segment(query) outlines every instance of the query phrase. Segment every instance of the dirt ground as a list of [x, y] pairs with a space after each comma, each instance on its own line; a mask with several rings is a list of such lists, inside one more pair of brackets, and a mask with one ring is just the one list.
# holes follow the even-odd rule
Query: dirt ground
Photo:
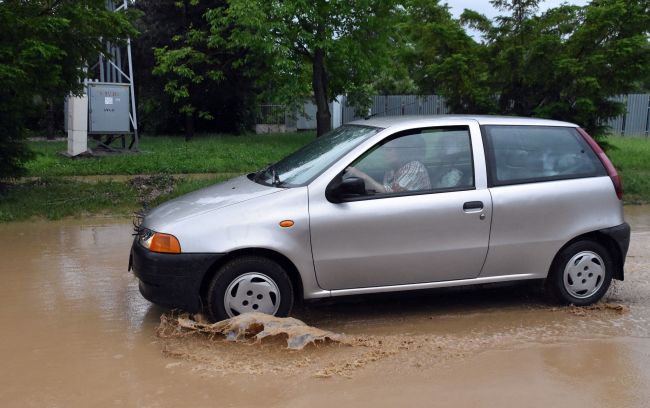
[[161, 316], [168, 311], [152, 305], [139, 295], [135, 278], [127, 270], [131, 228], [130, 220], [96, 218], [70, 221], [0, 224], [1, 277], [0, 294], [0, 407], [172, 407], [183, 406], [202, 407], [257, 406], [272, 407], [393, 406], [516, 407], [584, 406], [595, 407], [650, 407], [650, 206], [626, 207], [626, 217], [634, 229], [624, 282], [615, 282], [603, 303], [591, 309], [555, 308], [546, 303], [536, 284], [440, 290], [405, 294], [358, 297], [312, 304], [296, 311], [293, 315], [307, 324], [340, 336], [299, 350], [288, 350], [286, 336], [254, 341], [233, 342], [219, 336], [212, 337], [184, 332], [179, 335], [158, 335]]

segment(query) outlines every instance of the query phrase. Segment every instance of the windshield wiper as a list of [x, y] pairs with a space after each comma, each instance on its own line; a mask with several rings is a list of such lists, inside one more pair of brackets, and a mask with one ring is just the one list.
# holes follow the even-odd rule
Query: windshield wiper
[[271, 164], [268, 164], [267, 166], [259, 170], [253, 174], [252, 180], [258, 182], [259, 182], [262, 177], [267, 171], [270, 168]]
[[281, 187], [282, 183], [279, 178], [273, 164], [270, 164], [265, 167], [254, 174], [253, 181], [259, 182], [263, 180], [266, 174], [270, 173], [270, 186], [276, 186]]
[[269, 169], [271, 172], [272, 181], [271, 184], [273, 186], [280, 186], [281, 184], [281, 182], [273, 165], [272, 164], [269, 168]]

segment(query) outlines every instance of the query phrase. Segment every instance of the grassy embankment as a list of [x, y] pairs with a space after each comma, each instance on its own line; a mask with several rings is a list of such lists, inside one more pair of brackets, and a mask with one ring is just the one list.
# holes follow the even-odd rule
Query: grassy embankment
[[612, 144], [614, 148], [609, 150], [607, 154], [614, 164], [622, 178], [624, 194], [624, 202], [627, 204], [639, 204], [650, 203], [650, 139], [636, 138], [628, 138], [612, 137], [607, 140]]
[[[197, 137], [188, 143], [179, 137], [145, 137], [141, 139], [140, 154], [128, 154], [96, 158], [70, 159], [58, 154], [66, 149], [66, 142], [30, 142], [30, 147], [37, 152], [37, 157], [27, 165], [27, 179], [21, 182], [0, 187], [0, 222], [24, 220], [33, 217], [42, 217], [53, 219], [69, 216], [93, 214], [128, 215], [141, 208], [143, 201], [152, 206], [169, 199], [240, 174], [256, 170], [287, 155], [314, 138], [314, 132], [295, 134]], [[91, 176], [96, 175], [145, 175], [131, 180], [104, 180], [100, 177], [86, 181], [70, 178], [74, 176]], [[206, 177], [199, 179], [173, 175], [205, 173]]]
[[[0, 192], [0, 222], [28, 219], [35, 216], [53, 219], [69, 216], [96, 214], [128, 215], [141, 207], [143, 201], [152, 206], [174, 197], [229, 178], [234, 175], [253, 171], [281, 158], [314, 138], [313, 132], [283, 135], [199, 137], [188, 143], [177, 137], [144, 137], [141, 143], [141, 153], [108, 157], [72, 160], [58, 155], [66, 149], [65, 142], [31, 142], [31, 147], [38, 153], [38, 157], [28, 165], [28, 176], [37, 179], [10, 185]], [[623, 177], [626, 203], [650, 203], [650, 139], [610, 138], [609, 141], [615, 148], [607, 152]], [[71, 176], [89, 176], [93, 175], [147, 175], [156, 177], [137, 178], [131, 181], [96, 181], [91, 183], [67, 178]], [[183, 173], [208, 173], [208, 178], [196, 179], [170, 176]]]

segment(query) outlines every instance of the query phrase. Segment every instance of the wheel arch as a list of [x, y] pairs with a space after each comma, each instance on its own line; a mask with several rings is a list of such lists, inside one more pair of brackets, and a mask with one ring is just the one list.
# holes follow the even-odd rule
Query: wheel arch
[[284, 255], [276, 251], [264, 248], [243, 248], [228, 253], [213, 264], [206, 272], [202, 280], [200, 288], [200, 297], [202, 305], [207, 305], [207, 295], [210, 284], [218, 270], [227, 263], [235, 259], [247, 256], [258, 256], [270, 259], [280, 264], [287, 273], [291, 282], [294, 294], [294, 300], [298, 305], [303, 299], [303, 288], [302, 279], [297, 268], [291, 260]]
[[624, 255], [616, 240], [602, 230], [597, 230], [595, 231], [588, 232], [575, 237], [563, 245], [556, 253], [549, 269], [549, 273], [550, 273], [555, 264], [558, 257], [562, 252], [566, 248], [572, 244], [579, 241], [586, 240], [594, 241], [602, 245], [608, 252], [611, 257], [614, 268], [612, 272], [613, 279], [624, 280], [624, 272], [623, 268], [624, 262]]

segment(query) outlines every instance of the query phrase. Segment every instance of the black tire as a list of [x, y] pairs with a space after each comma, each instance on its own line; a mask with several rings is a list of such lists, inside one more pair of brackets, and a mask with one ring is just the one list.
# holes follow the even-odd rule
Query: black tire
[[[292, 284], [290, 279], [283, 267], [276, 262], [270, 259], [258, 256], [244, 256], [244, 257], [233, 259], [222, 266], [215, 275], [208, 289], [207, 298], [208, 313], [213, 321], [219, 321], [231, 317], [226, 309], [224, 301], [228, 287], [239, 278], [247, 274], [254, 273], [261, 274], [272, 281], [278, 289], [278, 297], [270, 296], [278, 303], [277, 310], [273, 315], [281, 317], [287, 316], [291, 311], [294, 301], [294, 294]], [[231, 308], [231, 314], [236, 315], [239, 313], [235, 310]], [[237, 291], [237, 287], [232, 287], [231, 291]], [[252, 297], [251, 306], [255, 300]]]
[[[579, 306], [584, 306], [592, 304], [600, 300], [608, 290], [611, 283], [613, 270], [613, 263], [612, 258], [608, 250], [600, 243], [589, 240], [581, 240], [573, 243], [564, 248], [558, 253], [551, 267], [546, 283], [547, 292], [552, 300], [563, 305], [572, 304]], [[598, 265], [601, 259], [604, 270], [601, 280], [595, 280], [596, 284], [594, 288], [595, 292], [591, 293], [586, 288], [584, 294], [580, 293], [576, 296], [577, 289], [571, 290], [572, 282], [572, 278], [567, 278], [568, 283], [565, 285], [565, 270], [573, 257], [582, 253], [593, 254], [598, 255], [591, 258]], [[580, 273], [585, 273], [578, 279], [587, 278], [590, 272], [587, 265], [583, 272], [581, 267]]]

